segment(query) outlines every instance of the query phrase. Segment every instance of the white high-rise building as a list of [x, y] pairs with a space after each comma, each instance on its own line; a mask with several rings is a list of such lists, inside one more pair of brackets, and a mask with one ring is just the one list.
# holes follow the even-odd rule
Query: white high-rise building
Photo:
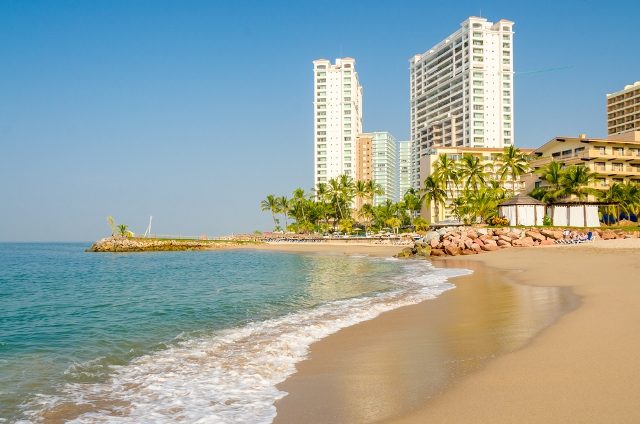
[[374, 206], [380, 205], [387, 200], [398, 201], [398, 184], [397, 161], [397, 146], [395, 138], [388, 132], [385, 131], [381, 132], [371, 132], [371, 166], [372, 180], [383, 189], [384, 194], [380, 195], [375, 195], [373, 201]]
[[411, 145], [410, 141], [398, 141], [398, 188], [399, 186], [398, 195], [398, 200], [401, 200], [407, 191], [411, 186], [410, 181]]
[[321, 59], [313, 61], [314, 67], [314, 185], [327, 181], [342, 174], [346, 174], [355, 178], [356, 166], [356, 138], [362, 131], [362, 90], [355, 67], [355, 60], [351, 58], [340, 58], [333, 65], [329, 60]]
[[427, 51], [410, 59], [410, 108], [412, 152], [411, 185], [418, 189], [427, 175], [421, 175], [420, 159], [430, 153], [430, 149], [435, 146], [447, 147], [500, 148], [514, 143], [513, 104], [513, 22], [503, 19], [493, 23], [479, 17], [470, 17], [461, 24], [461, 28]]

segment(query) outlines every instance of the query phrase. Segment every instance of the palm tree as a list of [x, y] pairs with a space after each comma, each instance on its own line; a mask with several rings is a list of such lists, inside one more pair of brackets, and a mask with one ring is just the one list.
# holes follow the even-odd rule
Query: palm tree
[[453, 191], [458, 185], [460, 178], [458, 164], [446, 154], [440, 154], [434, 167], [434, 171], [433, 175], [444, 184], [445, 190], [449, 190], [449, 193], [452, 198], [454, 197]]
[[375, 212], [373, 207], [370, 203], [365, 203], [360, 209], [359, 213], [359, 217], [362, 221], [364, 227], [365, 233], [366, 236], [368, 226], [370, 226], [375, 216]]
[[572, 165], [566, 169], [561, 178], [561, 188], [559, 194], [563, 197], [575, 196], [580, 200], [584, 200], [590, 195], [598, 195], [598, 190], [588, 187], [597, 177], [598, 174], [592, 171], [584, 165]]
[[128, 226], [125, 224], [120, 224], [116, 226], [121, 236], [123, 237], [127, 236], [128, 232]]
[[361, 204], [362, 206], [362, 202], [368, 195], [367, 181], [363, 180], [358, 180], [355, 182], [354, 189], [354, 193], [356, 200], [360, 206]]
[[422, 199], [419, 192], [413, 188], [409, 188], [403, 197], [403, 202], [406, 208], [410, 213], [410, 218], [412, 224], [413, 221], [418, 215], [421, 209]]
[[262, 211], [270, 211], [274, 222], [274, 227], [278, 225], [275, 216], [277, 212], [278, 214], [279, 208], [279, 201], [273, 194], [269, 194], [265, 199], [261, 201], [260, 206]]
[[[615, 216], [618, 214], [616, 213], [617, 205], [623, 202], [625, 197], [624, 188], [622, 184], [618, 183], [614, 183], [609, 186], [607, 190], [600, 192], [600, 199], [602, 202], [611, 203], [605, 207], [605, 209], [608, 215]], [[610, 219], [607, 219], [603, 217], [605, 223], [610, 223], [614, 221]], [[618, 219], [619, 215], [615, 218]]]
[[278, 201], [278, 211], [282, 213], [283, 213], [285, 220], [285, 225], [284, 229], [286, 232], [288, 225], [288, 214], [290, 210], [290, 202], [287, 198], [286, 196], [282, 196], [277, 199]]
[[486, 170], [487, 165], [481, 165], [481, 159], [470, 154], [464, 154], [459, 163], [459, 174], [464, 183], [464, 188], [468, 190], [469, 189], [478, 190], [480, 186], [485, 185], [485, 180], [487, 175]]
[[529, 173], [529, 163], [526, 155], [512, 145], [508, 147], [505, 147], [503, 153], [499, 156], [498, 160], [501, 164], [499, 168], [498, 173], [502, 181], [505, 181], [508, 174], [510, 173], [513, 193], [514, 197], [516, 193], [516, 178], [523, 174]]
[[306, 195], [304, 189], [300, 188], [296, 188], [293, 192], [292, 198], [290, 201], [290, 206], [296, 211], [295, 215], [296, 221], [306, 221], [305, 208], [307, 201]]
[[640, 185], [632, 182], [628, 182], [623, 184], [621, 188], [623, 194], [621, 204], [621, 206], [626, 213], [630, 216], [632, 214], [638, 216], [640, 211]]
[[540, 193], [538, 196], [532, 191], [532, 195], [540, 200], [547, 201], [554, 201], [558, 196], [562, 187], [562, 179], [565, 171], [561, 162], [551, 161], [546, 166], [542, 167], [535, 171], [540, 177], [544, 181], [549, 185], [546, 187], [541, 187], [533, 191]]
[[381, 196], [384, 195], [384, 190], [380, 185], [376, 183], [372, 180], [367, 180], [366, 182], [366, 186], [367, 198], [369, 199], [369, 203], [373, 203], [373, 200], [374, 196], [379, 195]]
[[[434, 206], [435, 218], [438, 219], [439, 217], [439, 205], [444, 203], [446, 197], [446, 193], [435, 174], [427, 177], [424, 181], [423, 195], [422, 199], [426, 202], [429, 209], [432, 203]], [[430, 222], [434, 222], [433, 218]]]

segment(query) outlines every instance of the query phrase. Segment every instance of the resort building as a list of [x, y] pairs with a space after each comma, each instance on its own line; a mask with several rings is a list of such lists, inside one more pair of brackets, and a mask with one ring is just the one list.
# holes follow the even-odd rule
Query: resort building
[[[388, 132], [372, 132], [360, 134], [357, 138], [356, 145], [356, 170], [355, 179], [365, 181], [372, 180], [384, 190], [384, 194], [374, 196], [373, 205], [378, 205], [383, 203], [388, 199], [392, 201], [398, 201], [398, 170], [397, 166], [398, 156], [397, 151], [398, 147], [395, 138]], [[356, 208], [360, 208], [361, 204], [356, 204]]]
[[356, 169], [356, 136], [362, 132], [362, 91], [355, 68], [355, 60], [351, 58], [336, 59], [335, 65], [328, 60], [322, 59], [313, 61], [314, 69], [314, 185], [345, 174], [355, 177]]
[[357, 180], [366, 181], [372, 179], [372, 134], [368, 133], [360, 134], [356, 137], [356, 170], [355, 179]]
[[384, 190], [384, 194], [380, 195], [375, 195], [373, 201], [374, 206], [380, 205], [387, 200], [398, 201], [397, 145], [395, 138], [388, 132], [371, 132], [372, 140], [372, 147], [371, 151], [372, 163], [372, 180]]
[[503, 19], [493, 23], [479, 17], [469, 17], [458, 30], [424, 53], [416, 55], [410, 59], [410, 124], [412, 149], [411, 170], [411, 185], [418, 189], [427, 175], [422, 173], [421, 159], [432, 155], [431, 149], [438, 147], [458, 148], [502, 148], [514, 143], [513, 108], [514, 104], [513, 81], [513, 22]]
[[399, 173], [398, 180], [398, 200], [401, 200], [410, 187], [410, 174], [411, 152], [411, 145], [410, 141], [398, 141], [398, 169]]
[[640, 131], [640, 80], [633, 84], [625, 86], [623, 90], [611, 94], [607, 94], [607, 123], [608, 135], [614, 135], [629, 131]]
[[[421, 161], [421, 175], [430, 175], [434, 172], [439, 155], [446, 154], [450, 160], [457, 161], [467, 154], [477, 157], [487, 173], [488, 181], [500, 181], [500, 185], [508, 191], [518, 193], [525, 192], [525, 183], [520, 179], [514, 182], [509, 176], [504, 180], [500, 180], [498, 173], [500, 165], [498, 159], [504, 152], [504, 148], [493, 148], [435, 147], [430, 150], [430, 154], [423, 157]], [[428, 207], [424, 205], [421, 215], [430, 223], [445, 220], [458, 220], [453, 211], [453, 200], [459, 197], [465, 189], [463, 185], [454, 186], [450, 185], [446, 189], [446, 197], [444, 205], [438, 205], [438, 213], [436, 216], [436, 205], [432, 203]], [[524, 153], [530, 154], [534, 149], [519, 149]]]
[[[531, 168], [535, 170], [545, 166], [552, 161], [557, 161], [566, 166], [581, 164], [586, 166], [592, 171], [598, 174], [597, 178], [591, 187], [605, 191], [613, 183], [640, 182], [640, 131], [629, 131], [621, 134], [612, 135], [607, 138], [590, 138], [583, 134], [577, 137], [555, 137], [537, 149], [532, 152]], [[530, 191], [535, 187], [544, 186], [544, 182], [534, 173], [527, 182], [526, 190]]]

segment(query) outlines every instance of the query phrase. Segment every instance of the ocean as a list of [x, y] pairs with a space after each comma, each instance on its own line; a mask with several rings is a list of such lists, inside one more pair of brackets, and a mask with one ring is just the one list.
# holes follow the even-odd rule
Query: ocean
[[86, 243], [1, 243], [0, 248], [0, 422], [36, 422], [48, 419], [75, 422], [112, 422], [125, 423], [158, 422], [271, 423], [276, 413], [274, 402], [287, 394], [275, 387], [295, 371], [295, 364], [306, 357], [310, 344], [342, 328], [373, 318], [382, 312], [436, 297], [453, 286], [447, 279], [467, 271], [435, 268], [427, 261], [404, 261], [358, 255], [300, 254], [247, 250], [129, 253], [85, 253]]

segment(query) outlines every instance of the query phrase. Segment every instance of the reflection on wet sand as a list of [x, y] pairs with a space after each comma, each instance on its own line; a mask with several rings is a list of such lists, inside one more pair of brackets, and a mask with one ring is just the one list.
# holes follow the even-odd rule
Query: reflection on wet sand
[[298, 364], [299, 372], [278, 387], [290, 394], [276, 404], [278, 410], [277, 423], [317, 422], [348, 423], [363, 423], [390, 420], [416, 408], [464, 375], [478, 369], [490, 358], [522, 347], [538, 333], [565, 312], [577, 307], [578, 299], [568, 288], [538, 287], [512, 284], [502, 280], [499, 274], [474, 263], [463, 266], [474, 269], [474, 274], [455, 281], [457, 288], [445, 293], [435, 300], [389, 312], [376, 319], [343, 330], [312, 346], [311, 359]]

